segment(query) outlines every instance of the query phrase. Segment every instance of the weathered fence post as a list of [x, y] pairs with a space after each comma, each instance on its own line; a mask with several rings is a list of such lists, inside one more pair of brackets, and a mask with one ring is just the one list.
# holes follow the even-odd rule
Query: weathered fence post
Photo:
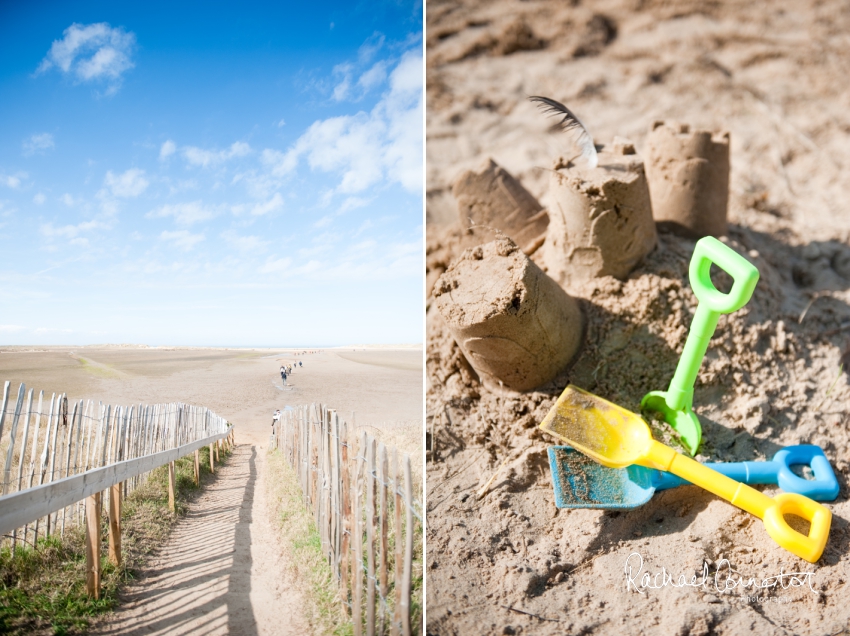
[[343, 532], [341, 546], [341, 597], [343, 601], [350, 610], [349, 590], [350, 548], [352, 530], [351, 525], [351, 512], [352, 490], [350, 486], [349, 446], [348, 425], [343, 421], [341, 428], [340, 436], [341, 440], [342, 502]]
[[121, 483], [111, 486], [108, 491], [109, 495], [109, 509], [108, 513], [109, 519], [109, 561], [119, 567], [121, 562]]
[[368, 462], [366, 485], [367, 489], [366, 496], [366, 507], [367, 563], [367, 587], [366, 630], [367, 636], [375, 636], [375, 595], [376, 591], [375, 578], [375, 542], [374, 530], [376, 513], [375, 508], [375, 472], [376, 468], [375, 453], [376, 441], [372, 438], [368, 438], [367, 444]]
[[393, 486], [395, 497], [394, 507], [395, 517], [394, 521], [395, 567], [394, 577], [395, 581], [394, 586], [395, 596], [394, 613], [391, 632], [391, 636], [396, 636], [401, 633], [401, 603], [403, 567], [402, 522], [402, 499], [400, 487], [400, 469], [397, 449], [393, 449]]
[[384, 634], [387, 618], [387, 611], [386, 600], [388, 593], [388, 572], [387, 568], [388, 546], [388, 524], [389, 520], [387, 491], [388, 467], [386, 448], [384, 444], [380, 444], [379, 460], [380, 474], [379, 484], [380, 492], [380, 534], [379, 553], [380, 573], [379, 577], [381, 605], [381, 614], [380, 633]]
[[200, 482], [200, 461], [199, 454], [200, 452], [198, 448], [194, 452], [194, 482], [197, 487]]
[[101, 492], [88, 497], [86, 501], [86, 587], [87, 595], [99, 600], [101, 571], [100, 558], [100, 528], [101, 506]]
[[168, 490], [169, 508], [172, 512], [176, 512], [175, 497], [175, 463], [173, 461], [168, 463]]
[[360, 498], [360, 477], [365, 461], [366, 441], [367, 437], [364, 431], [357, 455], [356, 469], [352, 492], [352, 503], [354, 518], [354, 533], [353, 537], [355, 557], [352, 569], [352, 585], [354, 593], [354, 602], [352, 610], [352, 618], [354, 626], [354, 636], [362, 636], [362, 587], [363, 577], [362, 573], [363, 567], [363, 531], [362, 527], [363, 513]]
[[209, 446], [210, 465], [211, 473], [213, 474], [215, 473], [214, 462], [214, 455], [213, 448], [214, 444], [211, 443]]
[[412, 505], [413, 501], [412, 490], [411, 467], [410, 458], [406, 454], [404, 467], [406, 516], [404, 573], [401, 602], [404, 636], [411, 636], [410, 608], [413, 546], [413, 510]]

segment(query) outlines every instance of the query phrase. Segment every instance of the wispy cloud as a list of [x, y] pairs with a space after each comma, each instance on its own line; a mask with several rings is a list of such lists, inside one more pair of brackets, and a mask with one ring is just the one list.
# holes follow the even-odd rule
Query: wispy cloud
[[202, 200], [192, 202], [173, 204], [166, 204], [158, 207], [146, 214], [146, 218], [158, 218], [173, 217], [175, 221], [178, 225], [187, 226], [213, 218], [216, 214], [216, 210], [204, 205]]
[[342, 173], [342, 179], [337, 188], [338, 192], [349, 194], [359, 193], [384, 179], [399, 183], [408, 191], [418, 194], [422, 187], [422, 128], [423, 100], [422, 60], [421, 53], [416, 49], [405, 54], [390, 75], [388, 91], [370, 113], [364, 112], [317, 121], [284, 153], [270, 148], [263, 151], [262, 160], [276, 176], [281, 177], [291, 173], [303, 158], [313, 170]]
[[332, 98], [336, 101], [352, 100], [356, 101], [363, 98], [365, 94], [382, 83], [386, 78], [386, 70], [387, 62], [383, 60], [377, 62], [355, 79], [355, 76], [367, 66], [384, 45], [385, 39], [384, 35], [376, 32], [366, 40], [359, 50], [356, 61], [349, 61], [338, 64], [333, 69], [332, 74], [334, 85], [332, 92]]
[[357, 83], [363, 90], [367, 92], [373, 88], [383, 83], [387, 76], [387, 63], [384, 59], [377, 62], [360, 76]]
[[250, 235], [246, 236], [239, 235], [231, 229], [222, 233], [221, 236], [225, 241], [239, 252], [250, 253], [260, 253], [266, 251], [270, 242], [259, 237]]
[[18, 325], [0, 325], [0, 332], [15, 332], [24, 331], [25, 327]]
[[163, 231], [160, 235], [160, 239], [164, 241], [170, 242], [178, 248], [187, 251], [192, 250], [196, 244], [206, 239], [203, 234], [192, 234], [184, 229], [179, 231]]
[[111, 192], [115, 196], [123, 198], [129, 198], [136, 197], [143, 193], [150, 183], [146, 179], [144, 170], [134, 168], [117, 175], [108, 170], [105, 177], [104, 184]]
[[159, 157], [161, 160], [166, 158], [172, 155], [176, 152], [176, 146], [175, 142], [169, 139], [162, 144], [160, 151]]
[[37, 193], [33, 198], [33, 202], [37, 204], [38, 205], [42, 205], [46, 200], [46, 196], [42, 193]]
[[292, 260], [288, 257], [270, 260], [257, 269], [261, 273], [272, 273], [284, 271], [291, 267]]
[[239, 204], [231, 207], [231, 211], [237, 216], [246, 214], [250, 214], [256, 216], [262, 216], [278, 210], [282, 208], [284, 204], [284, 199], [280, 193], [276, 193], [267, 201], [251, 204]]
[[251, 153], [251, 148], [247, 143], [241, 142], [235, 142], [226, 150], [208, 150], [190, 146], [182, 148], [183, 155], [189, 164], [205, 167], [217, 165], [222, 163], [232, 158], [245, 156]]
[[120, 87], [123, 74], [134, 66], [132, 59], [136, 43], [136, 35], [121, 28], [113, 28], [107, 23], [97, 23], [85, 25], [74, 23], [64, 31], [62, 39], [54, 41], [49, 51], [37, 69], [37, 74], [56, 68], [64, 74], [74, 76], [79, 82], [89, 82], [104, 81], [108, 83], [107, 94], [115, 94]]
[[251, 213], [256, 216], [263, 215], [279, 210], [283, 205], [284, 202], [281, 193], [275, 193], [273, 197], [269, 201], [256, 204], [251, 210]]
[[89, 232], [98, 229], [104, 229], [109, 226], [98, 220], [90, 220], [74, 225], [70, 224], [62, 226], [56, 226], [50, 222], [41, 224], [39, 229], [42, 235], [48, 238], [59, 238], [74, 239], [84, 232]]
[[36, 153], [42, 153], [55, 147], [53, 136], [49, 133], [33, 134], [30, 138], [24, 140], [22, 144], [23, 156], [30, 156]]
[[0, 185], [3, 185], [9, 188], [15, 189], [19, 188], [21, 184], [21, 180], [27, 178], [27, 173], [19, 172], [13, 175], [9, 175], [0, 173]]
[[60, 197], [60, 201], [69, 207], [73, 207], [77, 202], [70, 193], [65, 193]]

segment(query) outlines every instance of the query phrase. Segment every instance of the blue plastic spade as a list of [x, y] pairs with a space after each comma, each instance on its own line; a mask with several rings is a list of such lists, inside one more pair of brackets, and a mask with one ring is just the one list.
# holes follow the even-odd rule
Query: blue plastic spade
[[[686, 481], [669, 473], [632, 464], [626, 468], [607, 468], [568, 446], [552, 446], [548, 450], [557, 508], [633, 509], [650, 501], [655, 491], [690, 484]], [[815, 445], [795, 445], [779, 450], [770, 461], [729, 463], [707, 463], [709, 467], [733, 479], [748, 484], [776, 484], [784, 491], [803, 495], [818, 501], [833, 501], [838, 495], [839, 485], [832, 468], [822, 449]], [[813, 474], [812, 480], [800, 477], [791, 470], [792, 465], [809, 466]]]

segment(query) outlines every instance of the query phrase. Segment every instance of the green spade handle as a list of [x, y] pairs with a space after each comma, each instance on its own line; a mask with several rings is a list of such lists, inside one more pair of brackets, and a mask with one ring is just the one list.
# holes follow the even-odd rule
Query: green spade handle
[[[713, 237], [704, 237], [697, 242], [689, 267], [689, 276], [692, 288], [699, 302], [685, 345], [665, 399], [667, 406], [676, 411], [692, 405], [694, 385], [701, 364], [721, 314], [731, 313], [743, 307], [750, 299], [759, 278], [759, 273], [756, 267], [729, 247]], [[710, 278], [710, 268], [712, 263], [728, 273], [734, 281], [731, 291], [724, 294], [716, 289]]]

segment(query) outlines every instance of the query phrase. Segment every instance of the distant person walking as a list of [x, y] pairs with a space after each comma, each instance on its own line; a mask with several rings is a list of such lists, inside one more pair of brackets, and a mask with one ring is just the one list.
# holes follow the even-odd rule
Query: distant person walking
[[302, 367], [303, 365], [301, 361], [298, 362], [299, 367]]
[[278, 408], [274, 413], [273, 416], [273, 421], [272, 426], [273, 426], [279, 422], [281, 416], [281, 412]]
[[286, 369], [284, 366], [280, 366], [280, 371], [282, 382], [282, 383], [285, 387], [287, 383], [287, 374]]

